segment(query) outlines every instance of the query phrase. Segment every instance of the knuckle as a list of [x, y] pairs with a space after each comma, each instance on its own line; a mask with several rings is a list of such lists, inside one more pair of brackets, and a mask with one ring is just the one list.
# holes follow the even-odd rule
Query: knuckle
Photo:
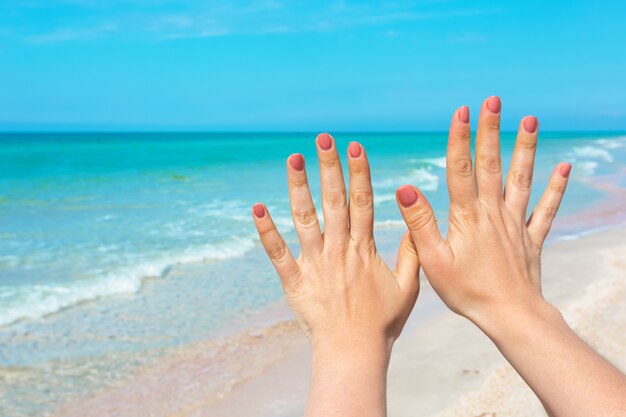
[[534, 151], [536, 149], [537, 143], [537, 137], [535, 136], [522, 136], [517, 139], [516, 143], [517, 147], [521, 148], [522, 149]]
[[324, 203], [328, 208], [335, 209], [340, 209], [346, 207], [346, 198], [345, 191], [332, 191], [327, 193], [324, 197]]
[[457, 127], [454, 133], [456, 141], [461, 140], [466, 141], [470, 141], [471, 139], [471, 132], [469, 126], [465, 125], [457, 125]]
[[472, 160], [469, 158], [462, 158], [457, 160], [453, 162], [454, 172], [457, 174], [466, 177], [473, 175]]
[[265, 237], [266, 236], [272, 232], [275, 228], [274, 226], [268, 223], [269, 224], [261, 224], [257, 226], [258, 233], [261, 238]]
[[355, 246], [360, 254], [365, 257], [372, 256], [376, 253], [376, 246], [373, 239], [364, 239], [362, 240], [353, 240]]
[[279, 263], [286, 258], [287, 250], [285, 242], [279, 242], [268, 247], [267, 251], [268, 255], [274, 262]]
[[332, 168], [337, 166], [340, 162], [339, 163], [339, 158], [335, 156], [330, 156], [332, 157], [324, 158], [320, 158], [319, 162], [322, 168]]
[[486, 172], [494, 174], [498, 174], [501, 173], [501, 160], [499, 156], [493, 155], [482, 155], [477, 158], [478, 162], [477, 167]]
[[418, 209], [408, 214], [406, 221], [410, 229], [414, 231], [418, 231], [422, 229], [434, 220], [433, 215], [431, 210], [423, 209]]
[[294, 175], [291, 181], [292, 184], [297, 187], [302, 187], [307, 185], [308, 183], [306, 175], [302, 174], [303, 175]]
[[307, 209], [294, 210], [294, 216], [297, 223], [302, 226], [311, 226], [317, 222], [317, 214], [315, 208], [309, 208]]
[[525, 172], [517, 171], [513, 171], [511, 175], [512, 175], [512, 183], [519, 189], [526, 191], [530, 191], [532, 184], [532, 174]]
[[566, 185], [566, 183], [558, 181], [559, 182], [553, 182], [549, 184], [548, 188], [552, 191], [562, 195], [563, 194], [565, 193]]
[[469, 232], [473, 227], [479, 223], [480, 219], [479, 212], [468, 207], [463, 208], [461, 207], [456, 207], [452, 206], [450, 209], [450, 216], [449, 220], [451, 229], [453, 227], [463, 232]]
[[356, 192], [352, 194], [351, 199], [351, 205], [359, 209], [369, 209], [373, 207], [373, 196], [372, 192], [367, 191], [363, 192]]
[[553, 221], [556, 216], [556, 215], [558, 208], [555, 206], [546, 206], [541, 209], [542, 215], [545, 221], [549, 223]]
[[482, 126], [483, 127], [490, 133], [499, 133], [500, 129], [500, 118], [499, 116], [491, 115], [491, 117], [486, 117]]
[[369, 171], [368, 167], [366, 163], [359, 163], [362, 161], [355, 161], [351, 164], [350, 164], [349, 168], [351, 175], [363, 175], [368, 173]]
[[474, 207], [470, 205], [464, 206], [455, 206], [451, 207], [450, 214], [450, 219], [451, 223], [453, 222], [457, 225], [462, 225], [475, 224], [479, 222], [479, 211]]

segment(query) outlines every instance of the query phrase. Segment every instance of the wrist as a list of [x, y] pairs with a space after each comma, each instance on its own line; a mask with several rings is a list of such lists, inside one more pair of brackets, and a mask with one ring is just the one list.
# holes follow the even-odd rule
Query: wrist
[[312, 344], [312, 366], [310, 390], [306, 416], [352, 416], [369, 417], [386, 415], [386, 381], [391, 349], [391, 345], [386, 338], [372, 336], [364, 338], [353, 335], [346, 338], [346, 334], [311, 337]]
[[371, 366], [387, 367], [390, 359], [393, 342], [393, 340], [380, 335], [361, 335], [346, 333], [339, 335], [326, 335], [311, 338], [312, 354], [314, 363], [332, 363], [339, 362], [346, 365], [353, 364], [360, 366], [367, 364]]
[[543, 329], [559, 327], [565, 324], [563, 317], [557, 308], [540, 296], [524, 298], [522, 302], [517, 303], [511, 302], [495, 306], [482, 313], [470, 318], [480, 329], [498, 345], [505, 342], [520, 342]]

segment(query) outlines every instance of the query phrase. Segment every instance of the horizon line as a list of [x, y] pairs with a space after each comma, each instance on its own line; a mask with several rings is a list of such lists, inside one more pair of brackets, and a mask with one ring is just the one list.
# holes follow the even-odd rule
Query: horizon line
[[[120, 130], [112, 129], [92, 130], [88, 129], [84, 130], [4, 130], [0, 129], [0, 135], [13, 134], [29, 134], [33, 135], [40, 134], [170, 134], [174, 133], [179, 134], [238, 134], [242, 133], [265, 134], [312, 134], [331, 133], [333, 132], [338, 134], [351, 133], [373, 134], [380, 133], [395, 133], [399, 134], [410, 133], [448, 133], [448, 130], [436, 130], [432, 129], [416, 130], [409, 129], [403, 130], [380, 130], [376, 129], [370, 130], [352, 130], [346, 129], [322, 131], [304, 130], [227, 130], [223, 129], [215, 130], [208, 129], [204, 130], [180, 129], [148, 130]], [[589, 132], [608, 133], [626, 133], [626, 129], [551, 129], [547, 130], [543, 129], [540, 133], [585, 133]], [[500, 132], [509, 133], [514, 133], [519, 130], [505, 129]], [[472, 133], [476, 133], [476, 129], [471, 129]]]

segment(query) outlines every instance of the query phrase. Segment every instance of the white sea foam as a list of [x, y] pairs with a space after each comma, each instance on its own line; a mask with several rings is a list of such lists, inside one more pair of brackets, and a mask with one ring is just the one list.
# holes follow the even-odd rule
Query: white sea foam
[[577, 232], [565, 234], [558, 236], [553, 239], [554, 242], [565, 241], [570, 241], [577, 240], [584, 237], [595, 234], [607, 231], [608, 230], [614, 230], [626, 226], [626, 224], [618, 224], [616, 225], [608, 225], [596, 227], [584, 230]]
[[581, 172], [584, 175], [593, 175], [598, 165], [599, 164], [595, 161], [578, 161], [575, 168], [577, 172]]
[[409, 174], [395, 177], [388, 178], [384, 180], [374, 182], [372, 186], [383, 188], [395, 188], [405, 184], [413, 184], [425, 191], [433, 191], [437, 190], [439, 183], [439, 178], [436, 174], [432, 173], [432, 169], [424, 168], [419, 168], [411, 171]]
[[620, 136], [622, 137], [609, 138], [599, 139], [595, 141], [595, 143], [606, 149], [616, 149], [621, 148], [626, 146], [626, 136]]
[[446, 167], [446, 157], [444, 156], [442, 157], [434, 158], [414, 159], [410, 159], [409, 162], [416, 164], [425, 164], [435, 166], [435, 167], [445, 169]]
[[216, 217], [221, 218], [225, 217], [230, 218], [235, 215], [243, 216], [248, 215], [246, 219], [249, 219], [250, 205], [243, 201], [233, 200], [225, 200], [217, 199], [208, 203], [200, 205], [195, 205], [187, 209], [187, 213], [193, 215], [200, 215], [204, 217]]
[[581, 147], [577, 147], [573, 148], [573, 155], [576, 157], [594, 159], [600, 159], [610, 163], [613, 162], [613, 157], [608, 150], [592, 146], [585, 146]]
[[238, 238], [219, 244], [210, 244], [194, 248], [189, 248], [181, 252], [166, 257], [144, 260], [134, 267], [120, 267], [110, 271], [101, 271], [88, 278], [67, 283], [37, 285], [8, 286], [0, 287], [0, 326], [8, 325], [23, 319], [37, 319], [66, 308], [85, 302], [116, 295], [137, 293], [141, 288], [143, 279], [150, 277], [165, 276], [174, 265], [208, 261], [221, 261], [242, 256], [255, 247], [255, 239], [252, 235], [245, 238]]
[[406, 227], [406, 223], [402, 220], [394, 220], [390, 219], [388, 220], [376, 221], [375, 224], [375, 228], [378, 229], [394, 229]]
[[396, 201], [396, 197], [394, 193], [383, 193], [379, 194], [375, 194], [374, 197], [374, 204], [377, 205], [383, 204], [392, 201]]
[[22, 260], [18, 257], [13, 255], [6, 255], [4, 256], [0, 256], [0, 267], [7, 267], [14, 268], [20, 265]]
[[116, 219], [116, 216], [112, 215], [105, 215], [95, 219], [95, 222], [99, 223], [104, 222], [108, 222]]

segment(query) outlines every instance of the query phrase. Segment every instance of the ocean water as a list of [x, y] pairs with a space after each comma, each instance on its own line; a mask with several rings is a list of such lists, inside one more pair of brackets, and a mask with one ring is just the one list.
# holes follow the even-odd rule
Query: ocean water
[[[260, 247], [251, 219], [250, 206], [260, 200], [267, 204], [290, 245], [298, 252], [290, 216], [284, 168], [287, 155], [300, 151], [305, 157], [314, 199], [319, 206], [319, 181], [313, 133], [178, 133], [86, 134], [0, 134], [0, 371], [0, 409], [15, 415], [45, 414], [74, 393], [122, 378], [128, 363], [146, 364], [164, 350], [213, 337], [231, 326], [240, 325], [281, 298], [280, 285]], [[445, 184], [446, 133], [341, 133], [335, 135], [343, 156], [350, 140], [359, 140], [365, 147], [372, 165], [377, 234], [382, 236], [380, 250], [391, 253], [404, 227], [396, 205], [394, 192], [401, 184], [413, 183], [425, 191], [439, 217], [441, 228], [446, 229], [447, 192]], [[605, 184], [626, 187], [626, 133], [541, 133], [532, 200], [536, 202], [557, 162], [572, 161], [574, 170], [561, 215], [574, 214], [606, 199], [610, 193]], [[513, 146], [514, 133], [503, 134], [503, 160], [506, 170]], [[99, 370], [99, 378], [89, 378], [94, 368]]]

